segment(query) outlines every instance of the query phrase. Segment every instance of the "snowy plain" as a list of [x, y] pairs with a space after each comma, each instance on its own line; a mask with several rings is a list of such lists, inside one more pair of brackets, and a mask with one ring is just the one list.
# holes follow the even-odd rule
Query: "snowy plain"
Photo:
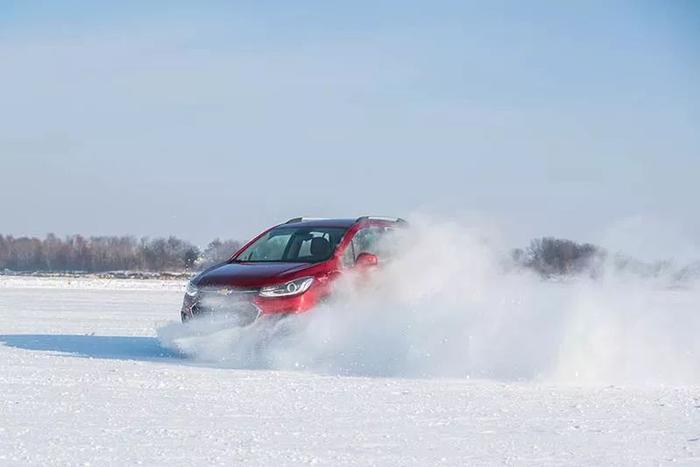
[[175, 281], [50, 279], [0, 277], [0, 465], [465, 465], [700, 465], [700, 388], [694, 380], [676, 383], [612, 383], [608, 381], [580, 382], [540, 379], [339, 375], [311, 369], [281, 370], [264, 367], [244, 369], [186, 357], [160, 343], [155, 334], [178, 317], [183, 284]]

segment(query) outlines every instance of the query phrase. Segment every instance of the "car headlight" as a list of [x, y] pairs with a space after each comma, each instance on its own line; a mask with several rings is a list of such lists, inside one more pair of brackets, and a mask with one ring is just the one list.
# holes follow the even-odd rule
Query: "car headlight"
[[193, 284], [192, 282], [188, 282], [185, 292], [187, 296], [193, 297], [197, 295], [199, 291], [198, 287]]
[[314, 280], [312, 277], [304, 277], [281, 284], [263, 287], [258, 294], [263, 297], [284, 297], [298, 295], [307, 291], [311, 286]]

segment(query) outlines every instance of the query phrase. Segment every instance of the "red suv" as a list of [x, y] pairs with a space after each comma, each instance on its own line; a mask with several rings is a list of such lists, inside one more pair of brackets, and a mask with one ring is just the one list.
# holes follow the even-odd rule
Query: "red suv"
[[330, 294], [333, 281], [343, 272], [356, 267], [369, 267], [377, 264], [383, 255], [378, 250], [384, 242], [378, 242], [389, 232], [406, 225], [404, 219], [364, 216], [354, 219], [319, 219], [295, 218], [265, 231], [247, 243], [227, 261], [203, 271], [188, 283], [181, 312], [182, 321], [186, 321], [198, 315], [212, 313], [233, 317], [241, 326], [251, 323], [261, 316], [298, 313], [311, 309]]

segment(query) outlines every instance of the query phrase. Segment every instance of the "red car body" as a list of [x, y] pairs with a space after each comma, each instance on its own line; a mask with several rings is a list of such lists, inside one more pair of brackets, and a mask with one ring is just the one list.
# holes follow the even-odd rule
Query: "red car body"
[[[378, 263], [377, 255], [371, 251], [360, 251], [356, 239], [368, 232], [387, 232], [406, 224], [402, 219], [365, 216], [352, 219], [315, 219], [295, 218], [266, 230], [248, 242], [227, 261], [205, 270], [190, 281], [181, 310], [181, 319], [186, 321], [200, 314], [222, 311], [238, 313], [243, 316], [241, 324], [247, 324], [262, 316], [302, 313], [311, 309], [330, 295], [334, 281], [344, 272], [357, 267], [367, 267]], [[285, 229], [295, 232], [308, 232], [325, 229], [334, 233], [336, 242], [323, 260], [302, 262], [290, 261], [240, 261], [241, 256], [260, 239]], [[298, 293], [290, 293], [283, 287], [296, 281], [306, 281], [311, 278], [310, 287]], [[289, 295], [277, 296], [264, 296], [269, 289], [278, 290]], [[210, 306], [206, 302], [215, 300], [216, 306]]]

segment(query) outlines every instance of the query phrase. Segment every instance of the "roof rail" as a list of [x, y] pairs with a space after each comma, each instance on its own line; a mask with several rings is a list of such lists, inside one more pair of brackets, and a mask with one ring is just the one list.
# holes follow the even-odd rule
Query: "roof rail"
[[408, 222], [403, 219], [398, 217], [375, 216], [374, 216], [361, 216], [356, 219], [356, 222], [360, 222], [370, 220], [376, 220], [392, 222], [396, 223], [405, 224]]
[[301, 217], [296, 217], [290, 219], [283, 224], [286, 224], [302, 222], [319, 220], [323, 220], [326, 218], [321, 218]]

